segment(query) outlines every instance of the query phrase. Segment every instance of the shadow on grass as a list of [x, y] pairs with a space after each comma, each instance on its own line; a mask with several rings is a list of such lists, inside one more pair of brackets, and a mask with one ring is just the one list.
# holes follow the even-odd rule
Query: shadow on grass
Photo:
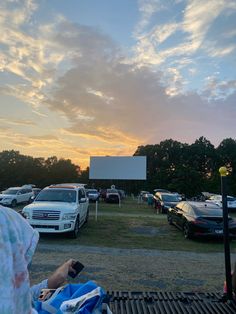
[[[104, 247], [117, 248], [161, 250], [178, 251], [201, 252], [205, 253], [212, 252], [224, 252], [223, 240], [219, 239], [185, 239], [182, 232], [174, 226], [168, 226], [165, 216], [162, 220], [146, 217], [112, 217], [100, 216], [96, 222], [94, 217], [90, 217], [88, 224], [82, 227], [77, 239], [70, 239], [67, 234], [41, 234], [40, 241], [41, 243], [56, 244], [80, 245]], [[235, 241], [231, 241], [231, 251], [235, 252], [236, 245]]]

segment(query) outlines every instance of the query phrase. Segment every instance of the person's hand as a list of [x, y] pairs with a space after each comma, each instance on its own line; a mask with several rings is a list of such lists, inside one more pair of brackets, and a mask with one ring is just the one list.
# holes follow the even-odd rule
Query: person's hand
[[75, 260], [71, 259], [70, 259], [67, 261], [59, 267], [56, 271], [56, 273], [60, 274], [64, 279], [64, 281], [66, 280], [69, 272], [71, 271], [75, 273], [75, 269], [74, 271], [73, 266], [75, 262]]
[[56, 270], [48, 279], [48, 288], [51, 289], [55, 289], [62, 285], [66, 280], [68, 275], [68, 272], [71, 271], [75, 273], [75, 271], [72, 267], [76, 260], [70, 259], [67, 261], [59, 267]]

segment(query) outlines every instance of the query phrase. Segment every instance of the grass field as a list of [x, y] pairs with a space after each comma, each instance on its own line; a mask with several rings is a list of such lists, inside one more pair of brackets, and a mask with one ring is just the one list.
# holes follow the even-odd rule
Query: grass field
[[[224, 252], [223, 240], [188, 240], [184, 239], [182, 232], [174, 226], [170, 226], [167, 222], [166, 215], [159, 215], [155, 214], [154, 209], [145, 203], [138, 204], [136, 200], [129, 198], [122, 203], [120, 208], [117, 204], [107, 204], [100, 201], [98, 208], [98, 216], [96, 222], [95, 215], [95, 204], [90, 204], [90, 214], [89, 223], [82, 228], [78, 239], [73, 240], [65, 238], [64, 235], [50, 237], [46, 235], [46, 240], [51, 242], [58, 241], [63, 242], [78, 243], [82, 245], [121, 248], [153, 249], [164, 250], [186, 251], [199, 252]], [[236, 240], [231, 241], [231, 253], [236, 252]], [[40, 239], [44, 241], [45, 236]]]

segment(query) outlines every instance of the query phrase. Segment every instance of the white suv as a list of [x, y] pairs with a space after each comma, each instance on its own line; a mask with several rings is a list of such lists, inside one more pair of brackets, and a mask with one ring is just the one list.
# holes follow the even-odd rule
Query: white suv
[[33, 203], [23, 208], [22, 214], [34, 228], [43, 233], [62, 233], [69, 232], [73, 239], [77, 237], [81, 226], [88, 221], [89, 211], [89, 202], [85, 192], [84, 185], [71, 183], [73, 184], [64, 184], [52, 185], [45, 188], [38, 194]]
[[31, 200], [31, 198], [34, 194], [31, 185], [25, 185], [21, 187], [11, 187], [6, 190], [1, 192], [0, 197], [0, 204], [7, 206], [11, 206], [14, 207], [18, 204], [23, 203], [29, 203]]

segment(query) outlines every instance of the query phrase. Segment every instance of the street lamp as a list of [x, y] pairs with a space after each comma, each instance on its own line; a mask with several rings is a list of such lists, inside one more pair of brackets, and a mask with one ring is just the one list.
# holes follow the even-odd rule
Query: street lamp
[[228, 217], [227, 197], [226, 186], [226, 181], [228, 173], [227, 168], [225, 167], [221, 167], [220, 166], [219, 171], [221, 178], [221, 187], [222, 201], [223, 221], [223, 228], [224, 244], [225, 264], [226, 283], [227, 293], [227, 297], [228, 301], [233, 299], [232, 292], [232, 281], [231, 270], [230, 249], [229, 238]]

